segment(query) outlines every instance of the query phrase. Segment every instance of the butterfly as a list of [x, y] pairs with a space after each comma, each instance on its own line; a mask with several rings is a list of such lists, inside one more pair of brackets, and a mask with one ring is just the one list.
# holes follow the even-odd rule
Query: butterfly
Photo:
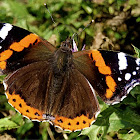
[[73, 51], [73, 44], [71, 39], [67, 39], [63, 41], [58, 49], [47, 41], [32, 33], [24, 29], [12, 25], [8, 23], [0, 23], [0, 74], [7, 74], [7, 75], [3, 82], [5, 90], [5, 93], [9, 103], [19, 112], [24, 116], [32, 120], [39, 121], [48, 121], [55, 126], [60, 128], [63, 130], [76, 131], [84, 129], [88, 127], [93, 123], [94, 123], [100, 111], [100, 109], [96, 94], [107, 104], [113, 104], [118, 103], [124, 99], [131, 89], [140, 83], [140, 58], [135, 58], [124, 53], [120, 52], [101, 50], [91, 50]]

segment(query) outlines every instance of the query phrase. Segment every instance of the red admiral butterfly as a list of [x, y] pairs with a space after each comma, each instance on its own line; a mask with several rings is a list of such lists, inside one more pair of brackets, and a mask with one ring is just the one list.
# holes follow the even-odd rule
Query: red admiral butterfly
[[68, 39], [61, 44], [60, 48], [57, 49], [47, 41], [42, 39], [38, 36], [28, 31], [6, 23], [0, 23], [0, 74], [8, 74], [3, 83], [5, 88], [7, 98], [9, 103], [24, 116], [32, 120], [41, 121], [49, 121], [56, 126], [66, 130], [74, 131], [83, 129], [90, 126], [95, 120], [100, 110], [98, 101], [95, 92], [100, 96], [103, 101], [109, 104], [114, 104], [123, 100], [133, 87], [140, 84], [140, 59], [133, 57], [121, 52], [108, 51], [102, 50], [87, 50], [72, 52], [72, 44], [70, 39]]

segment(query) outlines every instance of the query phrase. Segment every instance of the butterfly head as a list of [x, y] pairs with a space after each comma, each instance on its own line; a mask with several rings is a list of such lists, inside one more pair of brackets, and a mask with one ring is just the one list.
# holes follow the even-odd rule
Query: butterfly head
[[71, 38], [67, 38], [65, 42], [64, 40], [61, 44], [61, 47], [68, 48], [72, 49], [72, 39]]

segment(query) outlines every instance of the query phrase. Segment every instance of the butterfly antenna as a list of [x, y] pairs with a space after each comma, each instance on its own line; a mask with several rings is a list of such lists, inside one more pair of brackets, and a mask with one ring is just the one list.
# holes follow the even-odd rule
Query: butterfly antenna
[[74, 37], [79, 35], [80, 33], [81, 35], [81, 31], [82, 32], [93, 23], [94, 23], [94, 20], [90, 20], [92, 21], [87, 25], [80, 31], [78, 33], [74, 33], [72, 37], [72, 41], [74, 38]]
[[[45, 2], [44, 4], [47, 10], [50, 15], [52, 21], [56, 26], [56, 22], [55, 22], [51, 13], [48, 8], [47, 4]], [[59, 30], [57, 29], [59, 28], [56, 28], [59, 34], [59, 35], [61, 39], [61, 35]]]

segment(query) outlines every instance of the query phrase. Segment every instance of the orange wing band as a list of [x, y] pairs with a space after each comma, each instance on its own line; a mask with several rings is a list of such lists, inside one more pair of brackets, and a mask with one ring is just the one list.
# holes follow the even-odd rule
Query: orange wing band
[[36, 120], [41, 121], [45, 120], [45, 118], [43, 118], [43, 112], [39, 111], [39, 110], [32, 107], [28, 106], [24, 100], [24, 99], [21, 98], [20, 95], [14, 93], [16, 92], [11, 93], [13, 94], [9, 94], [8, 90], [5, 94], [6, 94], [9, 104], [10, 104], [18, 111], [23, 115], [28, 118], [32, 120]]
[[20, 42], [15, 42], [10, 45], [9, 49], [4, 51], [0, 53], [0, 69], [4, 70], [5, 68], [6, 70], [6, 63], [7, 65], [6, 60], [8, 59], [12, 56], [13, 52], [14, 51], [19, 52], [23, 51], [24, 48], [28, 48], [30, 45], [30, 44], [34, 45], [32, 44], [40, 42], [40, 40], [38, 36], [34, 34], [30, 33], [32, 34], [30, 34], [22, 39]]
[[88, 114], [87, 116], [83, 115], [82, 115], [80, 116], [79, 116], [73, 119], [68, 118], [64, 117], [55, 116], [55, 119], [53, 123], [57, 126], [63, 129], [64, 130], [71, 130], [69, 131], [81, 130], [85, 128], [90, 127], [91, 124], [95, 121], [95, 117], [94, 117], [90, 119], [89, 120]]
[[95, 62], [95, 66], [97, 66], [100, 73], [106, 76], [106, 83], [108, 87], [108, 89], [106, 89], [106, 93], [105, 95], [107, 99], [110, 99], [112, 97], [116, 87], [116, 83], [112, 77], [111, 76], [111, 71], [110, 67], [106, 65], [104, 60], [100, 52], [100, 51], [95, 50], [91, 50], [89, 54], [89, 56], [92, 60], [93, 61]]

